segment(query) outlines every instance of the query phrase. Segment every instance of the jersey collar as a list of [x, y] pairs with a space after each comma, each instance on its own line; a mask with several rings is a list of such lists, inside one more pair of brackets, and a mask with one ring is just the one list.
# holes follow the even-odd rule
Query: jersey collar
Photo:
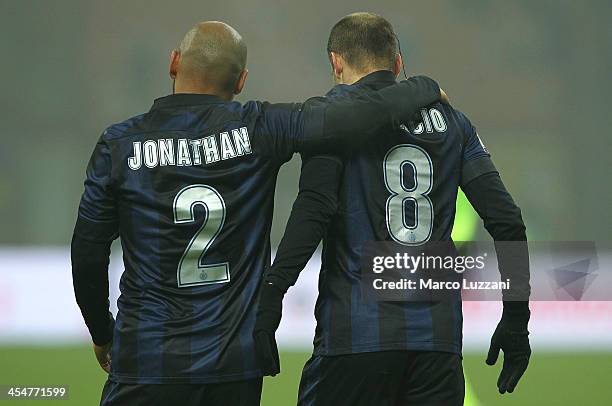
[[392, 84], [396, 82], [396, 78], [392, 71], [386, 70], [380, 70], [371, 73], [363, 77], [354, 83], [353, 85], [377, 85], [375, 84], [385, 85]]
[[351, 85], [343, 84], [339, 84], [333, 87], [327, 94], [327, 96], [338, 96], [343, 94], [350, 93], [355, 90], [364, 88], [377, 90], [396, 83], [396, 77], [391, 71], [385, 70], [380, 70], [371, 73], [361, 78]]
[[199, 105], [214, 104], [225, 103], [226, 101], [216, 95], [204, 94], [193, 94], [182, 93], [178, 94], [173, 94], [155, 99], [151, 110], [159, 108]]

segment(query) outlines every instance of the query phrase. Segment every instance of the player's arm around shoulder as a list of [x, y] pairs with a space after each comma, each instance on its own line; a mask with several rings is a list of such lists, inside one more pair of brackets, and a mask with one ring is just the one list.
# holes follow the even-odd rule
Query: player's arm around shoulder
[[311, 98], [302, 103], [261, 103], [258, 124], [267, 136], [267, 141], [270, 145], [268, 149], [283, 157], [296, 152], [305, 153], [311, 155], [341, 152], [347, 145], [359, 144], [377, 135], [382, 128], [397, 126], [402, 122], [411, 120], [420, 109], [440, 100], [444, 97], [436, 81], [424, 76], [417, 76], [377, 91], [358, 93], [351, 97], [340, 97], [336, 98], [322, 97]]
[[349, 97], [327, 98], [324, 103], [317, 99], [311, 111], [318, 115], [318, 121], [321, 127], [313, 127], [304, 139], [301, 146], [306, 152], [329, 152], [329, 150], [323, 151], [316, 149], [323, 142], [330, 146], [337, 146], [341, 148], [347, 145], [355, 145], [360, 144], [380, 134], [380, 130], [384, 128], [397, 128], [402, 122], [411, 121], [420, 109], [441, 100], [442, 96], [441, 89], [435, 80], [425, 76], [416, 76], [376, 91], [356, 92]]

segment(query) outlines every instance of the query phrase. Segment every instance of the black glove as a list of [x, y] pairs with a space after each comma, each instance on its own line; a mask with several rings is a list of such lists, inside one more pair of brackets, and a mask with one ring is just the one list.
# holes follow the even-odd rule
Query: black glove
[[264, 281], [262, 284], [256, 316], [255, 326], [253, 334], [257, 359], [264, 375], [274, 376], [280, 372], [280, 366], [279, 355], [275, 337], [275, 333], [279, 326], [282, 314], [282, 301], [285, 292], [278, 287], [271, 283]]
[[527, 328], [530, 315], [528, 302], [504, 302], [504, 308], [501, 320], [498, 325], [492, 337], [490, 347], [486, 361], [487, 365], [494, 365], [498, 359], [500, 348], [504, 353], [504, 357], [502, 370], [498, 379], [497, 384], [500, 393], [512, 393], [520, 379], [526, 370], [530, 359], [531, 351], [528, 337], [529, 333]]

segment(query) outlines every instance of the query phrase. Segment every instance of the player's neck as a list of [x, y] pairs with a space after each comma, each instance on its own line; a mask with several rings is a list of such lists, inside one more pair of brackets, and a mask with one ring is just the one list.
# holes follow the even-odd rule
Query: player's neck
[[336, 82], [339, 84], [351, 85], [358, 81], [364, 77], [374, 72], [381, 70], [381, 68], [369, 68], [364, 70], [358, 71], [353, 70], [345, 67], [342, 73], [341, 77], [336, 78]]
[[203, 83], [186, 80], [180, 80], [177, 78], [174, 83], [173, 90], [173, 94], [205, 94], [217, 96], [225, 100], [230, 101], [232, 100], [234, 95], [230, 93], [226, 92], [220, 92], [217, 88]]

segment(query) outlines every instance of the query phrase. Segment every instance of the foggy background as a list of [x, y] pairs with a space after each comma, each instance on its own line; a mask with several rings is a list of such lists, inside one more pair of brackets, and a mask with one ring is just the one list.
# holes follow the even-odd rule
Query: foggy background
[[[220, 19], [234, 26], [247, 41], [249, 76], [245, 90], [237, 100], [300, 101], [327, 92], [333, 84], [325, 48], [331, 26], [343, 16], [354, 11], [373, 11], [389, 19], [400, 39], [408, 75], [426, 74], [438, 80], [455, 106], [470, 117], [498, 167], [507, 186], [523, 212], [530, 240], [609, 240], [612, 227], [611, 146], [612, 0], [527, 0], [327, 1], [219, 0], [210, 1], [0, 0], [0, 220], [0, 371], [0, 384], [71, 384], [69, 405], [97, 404], [105, 377], [91, 353], [91, 342], [72, 293], [69, 245], [88, 160], [99, 136], [107, 126], [148, 110], [154, 99], [172, 92], [168, 71], [169, 54], [190, 27], [202, 20]], [[534, 359], [516, 394], [500, 398], [495, 385], [499, 368], [484, 366], [485, 352], [500, 314], [500, 302], [464, 302], [464, 369], [468, 378], [466, 406], [503, 405], [607, 405], [612, 395], [608, 376], [612, 358], [612, 301], [532, 302], [530, 328]], [[317, 254], [283, 302], [284, 316], [278, 334], [284, 373], [265, 381], [262, 405], [268, 406], [294, 405], [300, 371], [310, 352], [314, 327], [312, 312], [317, 291], [318, 258]], [[283, 167], [278, 180], [272, 244], [277, 246], [296, 193], [300, 162], [297, 157]], [[118, 280], [123, 268], [119, 250], [115, 250], [110, 263], [111, 307], [115, 310]], [[473, 240], [489, 239], [481, 226]]]
[[[400, 37], [408, 74], [426, 74], [434, 77], [449, 94], [454, 105], [469, 116], [494, 159], [507, 186], [522, 209], [530, 240], [607, 240], [612, 227], [610, 182], [611, 124], [609, 99], [612, 67], [611, 1], [450, 1], [351, 1], [349, 6], [328, 1], [286, 2], [258, 0], [156, 2], [144, 1], [0, 1], [0, 6], [2, 91], [0, 95], [0, 245], [66, 245], [70, 241], [87, 161], [99, 135], [107, 126], [148, 110], [154, 99], [172, 91], [167, 72], [168, 54], [192, 25], [201, 20], [220, 19], [237, 28], [247, 42], [249, 77], [245, 91], [237, 100], [299, 101], [324, 93], [333, 85], [325, 48], [331, 26], [347, 12], [373, 11], [389, 19]], [[278, 243], [295, 194], [300, 160], [296, 158], [281, 171], [277, 188], [273, 243]]]

